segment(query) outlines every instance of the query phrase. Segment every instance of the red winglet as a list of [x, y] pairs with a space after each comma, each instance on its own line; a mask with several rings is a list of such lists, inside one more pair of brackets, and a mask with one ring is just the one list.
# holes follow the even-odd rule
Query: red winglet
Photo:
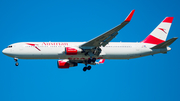
[[174, 17], [167, 17], [162, 21], [168, 23], [172, 23]]
[[131, 19], [133, 15], [135, 10], [132, 10], [131, 12], [125, 20], [125, 22], [130, 22]]
[[104, 63], [105, 59], [100, 59], [99, 63]]

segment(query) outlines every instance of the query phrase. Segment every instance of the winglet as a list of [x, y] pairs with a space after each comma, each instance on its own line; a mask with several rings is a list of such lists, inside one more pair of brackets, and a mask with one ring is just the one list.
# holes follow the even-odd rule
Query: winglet
[[103, 64], [105, 60], [106, 59], [100, 59], [98, 63], [97, 61], [96, 64], [99, 64], [97, 65], [102, 64]]
[[99, 63], [104, 63], [105, 59], [100, 59]]
[[136, 10], [132, 10], [125, 20], [125, 22], [130, 22], [131, 19], [135, 11]]

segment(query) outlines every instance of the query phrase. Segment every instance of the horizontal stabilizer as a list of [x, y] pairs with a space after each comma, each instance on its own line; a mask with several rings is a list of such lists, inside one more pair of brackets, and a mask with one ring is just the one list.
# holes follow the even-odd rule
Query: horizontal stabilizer
[[153, 47], [150, 49], [154, 49], [165, 48], [169, 46], [177, 39], [179, 38], [175, 37], [173, 38], [172, 38], [164, 42]]

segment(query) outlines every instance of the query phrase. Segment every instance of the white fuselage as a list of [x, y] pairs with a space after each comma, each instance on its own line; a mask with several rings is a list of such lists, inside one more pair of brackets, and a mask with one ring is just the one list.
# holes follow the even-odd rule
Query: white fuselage
[[[86, 42], [19, 42], [21, 43], [16, 43], [12, 44], [3, 50], [3, 53], [8, 56], [15, 58], [24, 59], [61, 59], [80, 60], [84, 60], [90, 58], [90, 56], [85, 56], [84, 54], [72, 55], [66, 55], [65, 52], [65, 47], [77, 47], [81, 45]], [[110, 42], [109, 44], [104, 47], [100, 47], [102, 51], [101, 52], [99, 56], [95, 56], [95, 58], [100, 59], [127, 59], [136, 58], [144, 56], [151, 55], [159, 53], [165, 53], [170, 50], [172, 49], [168, 47], [160, 49], [151, 49], [151, 47], [155, 46], [154, 44], [140, 43], [132, 43], [114, 42]]]

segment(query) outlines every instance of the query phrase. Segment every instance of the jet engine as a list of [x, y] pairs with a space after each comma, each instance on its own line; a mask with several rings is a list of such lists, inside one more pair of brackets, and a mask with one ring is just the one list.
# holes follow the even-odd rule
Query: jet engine
[[84, 51], [82, 49], [75, 47], [65, 47], [65, 54], [68, 55], [77, 55], [78, 53], [82, 53]]
[[57, 64], [58, 66], [58, 68], [64, 69], [68, 69], [66, 68], [77, 66], [77, 63], [72, 63], [68, 61], [58, 60]]

